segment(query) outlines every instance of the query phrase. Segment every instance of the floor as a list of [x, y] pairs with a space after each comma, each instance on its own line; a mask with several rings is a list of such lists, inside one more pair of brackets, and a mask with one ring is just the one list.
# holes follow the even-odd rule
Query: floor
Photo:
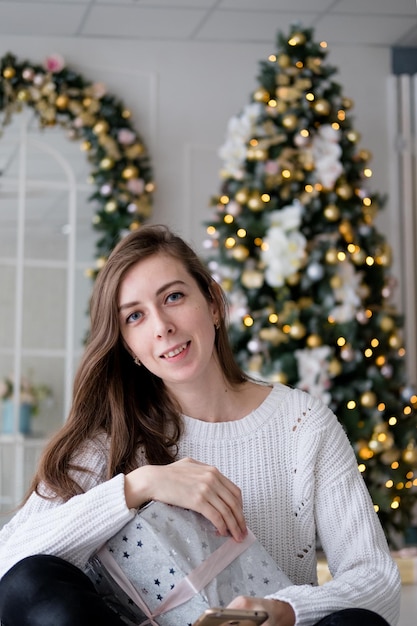
[[401, 605], [400, 620], [398, 626], [414, 626], [417, 622], [417, 584], [404, 584], [402, 588]]

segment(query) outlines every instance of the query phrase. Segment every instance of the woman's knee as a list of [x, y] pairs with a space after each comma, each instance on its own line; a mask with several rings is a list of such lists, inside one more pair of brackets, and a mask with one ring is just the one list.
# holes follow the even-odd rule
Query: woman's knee
[[4, 576], [0, 582], [0, 618], [5, 625], [14, 624], [47, 626], [73, 624], [75, 619], [80, 616], [73, 613], [80, 610], [80, 603], [74, 600], [81, 589], [86, 592], [95, 590], [92, 584], [83, 572], [71, 564], [57, 557], [48, 555], [36, 555], [24, 559], [11, 568]]

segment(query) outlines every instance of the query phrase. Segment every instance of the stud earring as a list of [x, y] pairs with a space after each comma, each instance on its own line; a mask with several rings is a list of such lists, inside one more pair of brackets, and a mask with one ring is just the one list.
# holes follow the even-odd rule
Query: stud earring
[[218, 320], [217, 319], [214, 323], [215, 328], [217, 331], [220, 327], [220, 321]]
[[137, 356], [135, 358], [134, 356], [134, 360], [133, 358], [135, 365], [136, 365], [140, 367], [142, 364], [140, 360], [139, 360]]

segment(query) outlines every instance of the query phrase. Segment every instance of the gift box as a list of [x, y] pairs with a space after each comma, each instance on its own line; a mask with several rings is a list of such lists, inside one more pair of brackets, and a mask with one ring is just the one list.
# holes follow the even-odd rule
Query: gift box
[[128, 624], [163, 626], [190, 626], [207, 607], [225, 607], [238, 595], [262, 597], [292, 584], [250, 530], [244, 542], [238, 543], [232, 539], [219, 536], [214, 526], [205, 518], [196, 512], [157, 502], [153, 502], [140, 510], [134, 519], [104, 545], [90, 561], [91, 571], [98, 590]]

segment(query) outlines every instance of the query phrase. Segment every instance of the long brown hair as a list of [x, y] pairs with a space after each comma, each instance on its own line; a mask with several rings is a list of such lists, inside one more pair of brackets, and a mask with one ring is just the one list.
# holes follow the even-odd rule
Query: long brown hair
[[29, 491], [37, 490], [42, 481], [58, 496], [67, 499], [80, 492], [80, 488], [71, 477], [71, 469], [83, 470], [71, 461], [85, 442], [103, 431], [109, 436], [110, 452], [107, 473], [109, 479], [120, 472], [129, 472], [135, 468], [135, 455], [139, 444], [144, 447], [147, 461], [152, 464], [166, 464], [174, 461], [177, 451], [176, 444], [181, 434], [182, 425], [180, 408], [168, 393], [162, 380], [144, 367], [137, 367], [123, 342], [119, 328], [118, 297], [121, 283], [127, 271], [139, 261], [159, 253], [170, 255], [180, 261], [196, 282], [208, 302], [215, 302], [220, 313], [220, 325], [215, 334], [215, 347], [225, 379], [232, 385], [237, 385], [248, 379], [236, 363], [228, 339], [226, 323], [227, 306], [224, 293], [191, 247], [181, 238], [162, 225], [143, 227], [127, 236], [115, 247], [105, 265], [100, 271], [95, 283], [90, 304], [90, 332], [88, 342], [74, 381], [72, 406], [67, 421], [51, 440], [46, 448]]

